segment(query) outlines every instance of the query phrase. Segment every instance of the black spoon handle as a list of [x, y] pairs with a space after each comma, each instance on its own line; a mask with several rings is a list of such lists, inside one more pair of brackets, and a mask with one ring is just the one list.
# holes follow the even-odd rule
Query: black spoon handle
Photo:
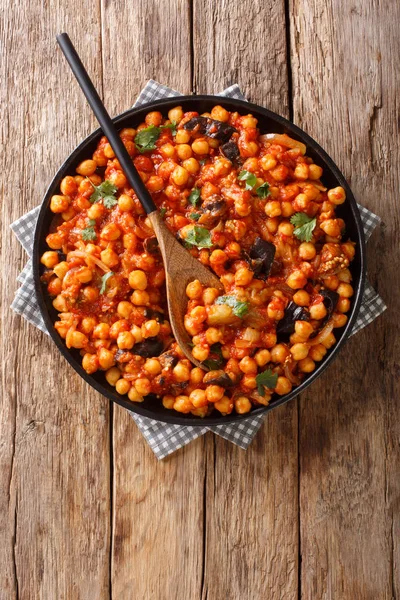
[[109, 115], [96, 90], [71, 41], [67, 33], [63, 33], [56, 36], [57, 41], [67, 60], [83, 92], [97, 119], [113, 150], [120, 163], [123, 170], [136, 194], [147, 214], [153, 213], [157, 209], [152, 198], [140, 177]]

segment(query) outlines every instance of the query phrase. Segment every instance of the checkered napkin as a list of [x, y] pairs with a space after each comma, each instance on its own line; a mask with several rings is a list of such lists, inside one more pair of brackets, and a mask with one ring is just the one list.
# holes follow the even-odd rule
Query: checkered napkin
[[[158, 459], [162, 459], [205, 433], [211, 431], [244, 449], [248, 447], [262, 424], [265, 415], [254, 417], [250, 416], [240, 422], [208, 427], [171, 425], [130, 413]], [[33, 261], [29, 260], [17, 279], [21, 286], [17, 292], [11, 308], [43, 332], [48, 333], [40, 313], [35, 296], [32, 266]], [[370, 323], [386, 309], [384, 302], [367, 281], [362, 304], [358, 318], [353, 328], [352, 335]], [[35, 227], [40, 207], [36, 207], [13, 223], [11, 228], [30, 257], [32, 253]], [[162, 98], [180, 96], [179, 92], [150, 80], [141, 92], [134, 106], [139, 106]], [[375, 228], [380, 222], [380, 218], [360, 205], [359, 208], [367, 241]], [[234, 84], [219, 95], [227, 97], [245, 100], [238, 86]]]

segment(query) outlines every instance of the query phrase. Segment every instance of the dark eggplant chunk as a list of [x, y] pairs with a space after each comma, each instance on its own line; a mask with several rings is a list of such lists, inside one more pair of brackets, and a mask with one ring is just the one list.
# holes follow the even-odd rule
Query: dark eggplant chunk
[[249, 254], [251, 261], [250, 266], [254, 271], [256, 275], [263, 275], [264, 277], [268, 277], [274, 260], [276, 249], [275, 245], [266, 241], [259, 237], [257, 237], [251, 249]]
[[145, 358], [157, 357], [161, 354], [164, 348], [163, 342], [156, 337], [150, 337], [141, 342], [134, 345], [131, 351], [133, 354], [141, 356]]
[[172, 369], [178, 363], [179, 359], [176, 355], [165, 352], [159, 356], [159, 359], [161, 364], [164, 369], [166, 368], [170, 368]]
[[277, 326], [276, 331], [277, 334], [292, 334], [295, 329], [295, 322], [299, 320], [304, 321], [310, 321], [309, 311], [304, 307], [298, 306], [295, 302], [291, 301], [288, 305], [285, 310], [283, 319], [280, 320]]
[[222, 145], [220, 149], [222, 154], [230, 161], [234, 163], [239, 159], [240, 155], [239, 149], [236, 142], [232, 140], [229, 141]]
[[198, 219], [198, 223], [207, 227], [213, 227], [226, 213], [228, 209], [227, 203], [220, 196], [216, 195], [209, 198], [211, 199], [205, 201], [201, 206], [200, 210], [202, 214], [200, 218]]
[[150, 308], [145, 308], [144, 311], [144, 316], [148, 319], [154, 319], [161, 323], [163, 323], [165, 319], [165, 314], [160, 311], [155, 310]]
[[157, 238], [154, 236], [155, 237], [146, 238], [143, 243], [144, 248], [147, 253], [152, 254], [157, 254], [160, 252]]
[[197, 116], [192, 118], [182, 126], [185, 130], [201, 134], [218, 140], [224, 143], [229, 140], [233, 133], [238, 132], [235, 128], [225, 123], [206, 117]]
[[203, 382], [208, 385], [210, 384], [214, 385], [218, 385], [225, 388], [234, 386], [236, 383], [230, 378], [228, 374], [222, 370], [217, 370], [209, 371], [204, 377]]

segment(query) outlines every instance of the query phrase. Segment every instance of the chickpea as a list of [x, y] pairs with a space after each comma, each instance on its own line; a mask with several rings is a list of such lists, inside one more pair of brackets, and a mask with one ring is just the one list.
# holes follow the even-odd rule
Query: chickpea
[[238, 286], [247, 286], [252, 281], [254, 274], [251, 270], [245, 267], [242, 267], [237, 270], [235, 274], [235, 284]]
[[304, 287], [307, 283], [307, 278], [302, 271], [298, 270], [295, 270], [290, 274], [286, 280], [286, 283], [290, 288], [295, 289], [300, 289]]
[[40, 262], [47, 268], [51, 269], [57, 265], [59, 261], [59, 256], [57, 252], [53, 251], [46, 251], [42, 256]]
[[120, 229], [118, 227], [115, 223], [110, 223], [106, 225], [105, 225], [102, 230], [100, 234], [101, 238], [107, 241], [114, 241], [118, 239], [120, 237], [121, 233]]
[[337, 187], [329, 190], [328, 190], [327, 194], [328, 198], [328, 200], [334, 204], [334, 205], [338, 205], [343, 204], [346, 198], [346, 194], [344, 189], [340, 186]]
[[326, 316], [327, 312], [325, 305], [321, 301], [320, 303], [312, 305], [309, 310], [311, 319], [320, 320], [324, 318]]
[[121, 349], [129, 350], [130, 349], [134, 346], [135, 342], [135, 338], [134, 337], [130, 331], [123, 331], [118, 334], [117, 341], [118, 348]]
[[258, 366], [261, 367], [265, 366], [267, 363], [271, 361], [271, 355], [268, 349], [261, 349], [255, 354], [254, 358]]
[[101, 218], [105, 211], [105, 209], [104, 205], [99, 203], [95, 203], [89, 208], [87, 212], [87, 216], [91, 219], [97, 219]]
[[275, 392], [279, 395], [284, 395], [289, 393], [292, 389], [292, 385], [288, 378], [281, 376], [277, 378], [277, 383], [275, 388]]
[[48, 291], [50, 295], [56, 296], [62, 292], [62, 282], [59, 278], [55, 277], [55, 278], [51, 279], [48, 285]]
[[197, 299], [201, 297], [203, 290], [202, 284], [201, 284], [199, 280], [194, 280], [187, 285], [186, 290], [186, 295], [191, 299]]
[[318, 345], [311, 346], [309, 350], [309, 357], [314, 361], [318, 362], [322, 360], [326, 354], [327, 353], [327, 349], [321, 344], [316, 344]]
[[155, 376], [161, 373], [162, 369], [161, 365], [158, 359], [154, 358], [148, 358], [145, 363], [144, 368], [151, 376]]
[[210, 351], [208, 346], [195, 345], [192, 349], [192, 354], [194, 358], [201, 362], [207, 359]]
[[152, 111], [146, 114], [145, 120], [146, 126], [148, 126], [152, 125], [157, 127], [161, 125], [162, 121], [162, 116], [160, 112], [158, 111]]
[[341, 228], [338, 222], [338, 219], [327, 219], [327, 220], [320, 223], [320, 227], [324, 232], [327, 235], [331, 237], [336, 238], [340, 236], [341, 234]]
[[295, 322], [295, 332], [298, 336], [304, 340], [307, 340], [313, 332], [314, 330], [312, 326], [309, 322], [305, 321], [300, 321], [300, 320]]
[[123, 319], [120, 319], [111, 325], [109, 332], [109, 337], [116, 340], [121, 332], [125, 332], [129, 330], [129, 322]]
[[75, 330], [67, 334], [66, 339], [66, 344], [68, 348], [72, 347], [74, 348], [78, 348], [80, 349], [85, 347], [88, 343], [88, 339], [86, 335], [80, 332]]
[[203, 291], [202, 298], [204, 305], [209, 305], [213, 304], [216, 299], [219, 295], [219, 291], [215, 288], [207, 288]]
[[117, 393], [123, 395], [127, 394], [130, 389], [131, 386], [129, 382], [125, 379], [122, 378], [117, 381], [115, 386], [116, 388]]
[[284, 236], [291, 237], [292, 237], [294, 229], [294, 227], [291, 223], [287, 222], [281, 222], [278, 227], [278, 233]]
[[160, 323], [153, 319], [152, 319], [148, 321], [147, 321], [142, 325], [141, 329], [143, 337], [144, 338], [154, 337], [158, 335], [160, 331]]
[[139, 378], [134, 382], [134, 386], [137, 392], [142, 396], [147, 396], [151, 391], [151, 383], [149, 379], [147, 378]]
[[213, 266], [219, 265], [223, 265], [228, 259], [228, 257], [224, 251], [219, 249], [217, 249], [212, 252], [210, 256], [210, 264]]
[[223, 387], [216, 385], [211, 385], [207, 386], [205, 394], [206, 394], [207, 401], [211, 403], [214, 403], [220, 400], [224, 395], [225, 391]]
[[69, 270], [69, 266], [67, 262], [63, 261], [59, 263], [55, 265], [54, 264], [53, 270], [54, 272], [60, 280], [63, 280], [65, 276]]
[[128, 281], [131, 288], [142, 291], [147, 288], [148, 282], [146, 274], [141, 270], [134, 270], [129, 273]]
[[116, 367], [109, 368], [106, 372], [105, 376], [107, 381], [110, 385], [115, 386], [117, 382], [120, 378], [121, 374], [120, 370]]
[[200, 389], [195, 389], [190, 393], [189, 398], [192, 404], [195, 408], [200, 408], [206, 406], [207, 406], [208, 402], [205, 391]]
[[328, 349], [330, 348], [336, 343], [336, 339], [333, 333], [331, 333], [320, 343]]
[[181, 144], [176, 147], [176, 149], [177, 155], [179, 159], [183, 161], [192, 157], [193, 152], [191, 147], [187, 144]]
[[76, 214], [76, 213], [73, 207], [71, 206], [70, 205], [66, 212], [61, 213], [61, 216], [64, 221], [70, 221]]
[[130, 401], [135, 402], [143, 402], [144, 399], [142, 395], [139, 393], [134, 385], [133, 384], [128, 393], [128, 397]]
[[173, 375], [176, 381], [180, 382], [187, 381], [190, 379], [190, 371], [188, 365], [181, 361], [179, 361], [175, 367], [173, 369]]
[[336, 308], [337, 311], [343, 313], [348, 312], [350, 308], [350, 301], [348, 298], [344, 298], [340, 297]]
[[133, 307], [131, 303], [127, 301], [120, 301], [117, 307], [117, 311], [119, 316], [124, 319], [128, 319], [131, 313], [132, 313]]
[[251, 405], [252, 407], [250, 400], [245, 396], [239, 396], [241, 397], [237, 397], [234, 403], [235, 409], [238, 414], [243, 414], [248, 413], [251, 409]]
[[330, 290], [335, 290], [338, 288], [340, 281], [339, 283], [339, 278], [335, 275], [330, 275], [324, 278], [323, 284], [324, 282], [324, 287]]
[[89, 374], [91, 374], [97, 371], [98, 369], [98, 358], [96, 354], [85, 353], [82, 359], [82, 366], [85, 371]]
[[123, 234], [123, 244], [124, 248], [128, 250], [133, 251], [136, 249], [137, 243], [137, 236], [133, 233]]
[[252, 358], [248, 356], [245, 356], [239, 363], [239, 367], [242, 372], [246, 374], [252, 374], [257, 373], [257, 361]]
[[297, 164], [294, 170], [294, 175], [296, 179], [303, 180], [307, 180], [309, 176], [309, 168], [307, 164], [303, 163], [298, 163], [300, 164]]
[[134, 210], [135, 206], [135, 205], [134, 201], [132, 197], [126, 194], [121, 194], [118, 200], [118, 205], [120, 210], [123, 211], [130, 211]]
[[93, 160], [88, 159], [80, 163], [76, 169], [76, 172], [80, 175], [84, 177], [92, 176], [95, 172], [97, 167], [97, 163]]
[[99, 289], [96, 287], [91, 286], [87, 286], [82, 289], [83, 300], [84, 300], [91, 303], [96, 301], [98, 299], [99, 295]]
[[151, 192], [157, 192], [161, 191], [164, 187], [164, 182], [162, 178], [163, 177], [152, 175], [148, 180], [146, 184], [147, 189]]
[[277, 218], [268, 218], [266, 224], [268, 231], [273, 234], [277, 232], [279, 224], [279, 219]]
[[343, 298], [351, 298], [353, 295], [354, 291], [352, 286], [348, 283], [340, 283], [338, 287], [337, 288], [337, 293]]
[[206, 340], [209, 345], [212, 345], [216, 343], [222, 342], [223, 338], [223, 333], [221, 330], [214, 327], [210, 327], [205, 331]]
[[211, 113], [211, 117], [216, 120], [223, 122], [227, 122], [229, 119], [229, 113], [226, 109], [219, 105], [217, 105], [212, 108]]
[[175, 401], [175, 397], [171, 395], [165, 395], [162, 400], [163, 406], [168, 409], [173, 409], [173, 406]]
[[308, 348], [307, 344], [301, 343], [295, 343], [290, 349], [290, 351], [292, 355], [294, 360], [298, 361], [303, 359], [307, 357], [308, 355]]
[[107, 248], [100, 253], [100, 257], [103, 263], [104, 262], [109, 268], [113, 268], [119, 264], [119, 255], [110, 248]]
[[244, 157], [250, 157], [255, 156], [258, 152], [259, 147], [257, 143], [254, 141], [243, 141], [241, 145], [241, 155]]
[[257, 384], [255, 374], [245, 374], [243, 378], [242, 379], [242, 386], [250, 390], [253, 390], [257, 388]]
[[200, 165], [198, 161], [195, 158], [191, 157], [192, 158], [188, 158], [182, 162], [182, 167], [186, 169], [187, 170], [189, 174], [193, 175], [197, 173], [200, 169]]
[[60, 184], [60, 190], [63, 196], [69, 196], [77, 192], [77, 184], [75, 180], [72, 176], [67, 176], [65, 177], [64, 177]]
[[281, 215], [281, 206], [280, 202], [272, 200], [272, 201], [267, 202], [265, 206], [265, 214], [269, 217], [273, 218]]
[[316, 187], [312, 184], [305, 184], [303, 187], [303, 192], [308, 199], [308, 200], [313, 201], [318, 199], [320, 195], [320, 192], [317, 187]]
[[104, 340], [109, 338], [110, 330], [110, 326], [106, 323], [100, 323], [94, 328], [93, 333], [93, 338]]
[[271, 361], [275, 363], [284, 363], [286, 359], [289, 355], [290, 353], [288, 348], [283, 344], [277, 344], [271, 349], [270, 353], [271, 357]]
[[174, 169], [171, 175], [171, 179], [174, 184], [178, 186], [183, 186], [187, 184], [189, 178], [189, 174], [187, 170], [181, 166], [177, 165]]
[[209, 150], [209, 144], [206, 139], [200, 138], [195, 140], [194, 140], [191, 147], [194, 153], [198, 154], [199, 155], [204, 155], [208, 154]]
[[333, 318], [332, 316], [334, 328], [339, 328], [344, 327], [344, 326], [347, 322], [348, 319], [346, 315], [338, 313], [334, 313]]
[[138, 343], [143, 341], [143, 337], [141, 328], [136, 325], [133, 325], [130, 330], [132, 334], [135, 339], [135, 343]]
[[349, 269], [346, 268], [346, 269], [341, 270], [337, 275], [340, 282], [343, 282], [348, 283], [352, 281], [352, 277]]
[[224, 415], [229, 414], [232, 412], [234, 405], [232, 399], [227, 396], [222, 396], [224, 397], [220, 400], [214, 403], [215, 408]]
[[311, 242], [302, 242], [299, 247], [299, 256], [304, 260], [312, 260], [316, 255], [316, 250], [315, 245]]
[[310, 304], [311, 298], [309, 294], [304, 290], [299, 290], [294, 294], [293, 298], [294, 302], [300, 306], [307, 306]]
[[319, 166], [315, 164], [311, 164], [307, 167], [309, 168], [309, 173], [308, 178], [311, 180], [319, 180], [321, 177], [323, 173], [323, 169]]
[[50, 248], [55, 250], [60, 249], [62, 248], [63, 244], [63, 238], [60, 234], [56, 233], [52, 234], [49, 234], [46, 238], [46, 242]]
[[162, 154], [163, 158], [170, 159], [175, 159], [176, 157], [176, 150], [174, 145], [169, 142], [164, 144], [159, 148], [160, 153]]
[[189, 413], [192, 409], [193, 407], [191, 402], [188, 396], [182, 395], [176, 397], [173, 407], [177, 412], [185, 413]]
[[268, 171], [276, 167], [277, 163], [277, 161], [272, 155], [266, 154], [268, 155], [263, 156], [259, 161], [261, 167], [264, 171]]
[[145, 291], [135, 290], [132, 294], [130, 298], [131, 302], [135, 305], [138, 306], [145, 306], [149, 304], [149, 294]]
[[183, 114], [182, 106], [178, 106], [169, 110], [168, 115], [168, 119], [173, 123], [177, 124], [181, 121], [183, 117], [184, 112]]
[[119, 189], [120, 189], [124, 188], [127, 184], [127, 180], [124, 174], [120, 171], [112, 171], [108, 176], [108, 180]]
[[177, 144], [188, 143], [190, 140], [190, 136], [189, 132], [183, 129], [179, 129], [176, 133], [175, 139], [175, 143]]
[[51, 197], [50, 206], [50, 210], [54, 213], [61, 213], [66, 212], [69, 206], [69, 196], [55, 195]]

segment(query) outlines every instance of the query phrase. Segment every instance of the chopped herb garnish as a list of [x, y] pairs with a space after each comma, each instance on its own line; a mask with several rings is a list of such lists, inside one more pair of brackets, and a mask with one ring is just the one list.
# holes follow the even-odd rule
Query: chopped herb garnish
[[107, 281], [115, 274], [111, 271], [106, 273], [102, 276], [101, 281], [100, 294], [104, 294], [106, 290], [107, 285], [106, 287]]
[[167, 210], [165, 207], [164, 207], [162, 207], [159, 212], [160, 215], [163, 220], [166, 214]]
[[255, 185], [256, 185], [257, 179], [256, 175], [246, 170], [242, 170], [238, 175], [238, 179], [245, 182], [245, 189], [248, 190], [252, 190]]
[[274, 389], [276, 386], [278, 378], [278, 374], [273, 372], [269, 369], [261, 373], [256, 376], [257, 389], [260, 396], [265, 396], [265, 388]]
[[200, 213], [193, 212], [188, 215], [190, 218], [191, 219], [196, 221], [203, 215]]
[[142, 153], [156, 149], [155, 143], [158, 139], [162, 130], [167, 128], [172, 130], [172, 134], [175, 135], [176, 131], [176, 123], [172, 123], [158, 127], [151, 125], [149, 127], [142, 129], [136, 134], [135, 139], [135, 144], [140, 153]]
[[82, 239], [85, 241], [92, 241], [96, 239], [97, 235], [94, 229], [95, 224], [96, 226], [96, 221], [93, 219], [89, 219], [88, 224], [86, 228], [82, 230]]
[[224, 304], [231, 307], [234, 315], [238, 317], [242, 318], [248, 313], [249, 309], [249, 304], [246, 302], [238, 300], [235, 296], [231, 296], [221, 296], [216, 299], [215, 304]]
[[256, 193], [260, 198], [264, 199], [270, 195], [269, 185], [268, 182], [265, 182], [257, 188]]
[[117, 204], [117, 200], [115, 194], [117, 191], [117, 187], [108, 180], [106, 180], [99, 185], [100, 186], [96, 186], [89, 180], [95, 190], [90, 197], [89, 200], [92, 204], [102, 200], [105, 207], [109, 209]]
[[188, 198], [189, 202], [194, 206], [198, 206], [197, 205], [200, 200], [200, 198], [201, 192], [199, 188], [195, 187], [196, 188], [193, 188]]
[[219, 343], [211, 345], [209, 357], [201, 363], [206, 367], [209, 371], [220, 369], [224, 363], [225, 360], [222, 354], [222, 350], [221, 345]]
[[188, 232], [184, 241], [188, 244], [192, 246], [196, 246], [199, 248], [207, 248], [212, 247], [212, 244], [210, 232], [206, 228], [196, 225]]
[[312, 238], [313, 231], [316, 226], [316, 218], [310, 217], [304, 213], [298, 212], [291, 217], [290, 221], [296, 228], [293, 233], [296, 237], [302, 241], [310, 242]]

